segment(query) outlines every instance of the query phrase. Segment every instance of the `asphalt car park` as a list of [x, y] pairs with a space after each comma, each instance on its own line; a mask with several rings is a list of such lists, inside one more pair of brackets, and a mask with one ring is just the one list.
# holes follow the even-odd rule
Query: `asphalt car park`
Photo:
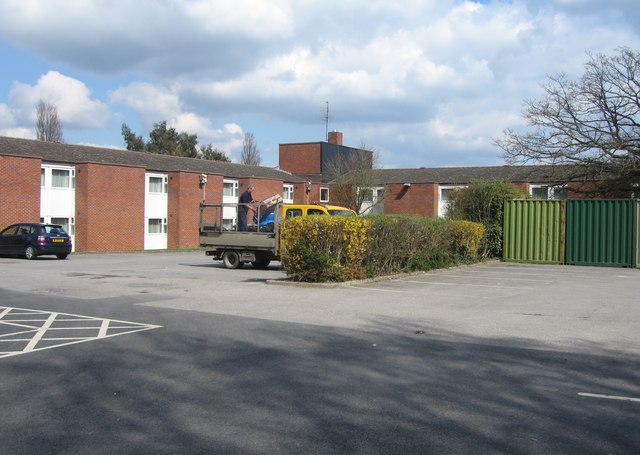
[[[265, 270], [228, 270], [197, 252], [132, 254], [74, 254], [67, 261], [0, 258], [0, 315], [0, 340], [9, 340], [15, 354], [0, 358], [3, 414], [0, 418], [0, 448], [3, 453], [591, 453], [637, 453], [640, 446], [640, 318], [640, 270], [494, 263], [332, 286], [289, 285], [276, 262]], [[39, 280], [26, 279], [27, 274], [37, 274]]]

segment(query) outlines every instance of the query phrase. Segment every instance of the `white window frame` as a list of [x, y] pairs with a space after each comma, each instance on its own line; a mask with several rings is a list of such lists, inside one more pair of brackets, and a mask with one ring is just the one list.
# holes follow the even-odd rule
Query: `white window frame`
[[[328, 203], [329, 201], [329, 188], [327, 187], [320, 187], [320, 202], [323, 203]], [[324, 192], [324, 196], [323, 198], [323, 194]]]
[[529, 195], [533, 196], [534, 189], [538, 189], [545, 188], [547, 189], [547, 193], [546, 198], [538, 198], [536, 199], [545, 200], [562, 199], [566, 199], [566, 195], [564, 196], [557, 196], [562, 192], [567, 190], [567, 188], [560, 185], [544, 184], [529, 184]]
[[[239, 181], [237, 180], [225, 179], [223, 181], [223, 197], [236, 198], [240, 197], [239, 196]], [[231, 193], [233, 194], [227, 194], [227, 189], [231, 187]]]
[[[149, 193], [154, 194], [167, 194], [168, 192], [168, 176], [164, 175], [154, 175], [150, 174], [149, 176], [148, 174], [149, 182], [149, 190], [148, 188]], [[153, 191], [151, 187], [151, 181], [152, 179], [157, 180], [161, 180], [160, 185], [161, 185], [160, 190], [161, 191]]]
[[286, 203], [294, 203], [294, 185], [292, 184], [283, 184], [283, 202]]
[[443, 199], [443, 190], [451, 190], [462, 189], [467, 188], [467, 185], [439, 185], [438, 190], [438, 216], [443, 217], [445, 216], [449, 204], [449, 200]]

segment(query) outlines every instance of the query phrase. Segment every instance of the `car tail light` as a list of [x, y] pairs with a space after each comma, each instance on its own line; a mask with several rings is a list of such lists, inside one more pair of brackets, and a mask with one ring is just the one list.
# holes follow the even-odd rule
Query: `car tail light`
[[45, 236], [40, 235], [39, 237], [38, 235], [37, 242], [40, 243], [45, 243], [46, 241], [46, 240]]

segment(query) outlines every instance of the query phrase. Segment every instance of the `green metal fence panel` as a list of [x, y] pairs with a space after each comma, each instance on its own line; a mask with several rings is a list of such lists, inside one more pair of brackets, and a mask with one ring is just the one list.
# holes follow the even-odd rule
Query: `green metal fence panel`
[[635, 200], [635, 213], [634, 217], [635, 223], [634, 222], [635, 242], [634, 248], [635, 254], [635, 260], [634, 267], [640, 267], [640, 200]]
[[505, 202], [504, 224], [503, 259], [510, 262], [552, 263], [559, 264], [564, 263], [565, 233], [565, 201], [555, 200], [514, 200]]
[[629, 267], [634, 266], [637, 254], [635, 245], [637, 240], [637, 233], [633, 231], [637, 216], [636, 211], [637, 201], [629, 199], [609, 199], [603, 200], [586, 199], [582, 200], [568, 200], [567, 205], [566, 264]]

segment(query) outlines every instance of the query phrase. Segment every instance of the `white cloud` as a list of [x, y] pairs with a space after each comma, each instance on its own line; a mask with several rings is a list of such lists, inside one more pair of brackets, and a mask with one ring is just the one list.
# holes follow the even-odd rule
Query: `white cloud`
[[85, 84], [78, 80], [61, 74], [55, 71], [51, 71], [40, 77], [35, 86], [19, 82], [15, 82], [9, 94], [11, 109], [17, 118], [30, 121], [35, 124], [37, 103], [41, 100], [54, 104], [64, 128], [101, 128], [105, 127], [110, 115], [107, 105], [101, 101], [91, 98], [91, 92]]
[[174, 128], [178, 131], [190, 134], [197, 134], [199, 145], [212, 143], [216, 147], [230, 152], [242, 145], [243, 132], [240, 126], [232, 123], [226, 124], [221, 128], [215, 127], [213, 121], [210, 117], [184, 110], [180, 98], [178, 85], [171, 87], [162, 87], [147, 83], [134, 83], [127, 86], [119, 88], [110, 93], [110, 101], [115, 104], [125, 106], [134, 110], [141, 118], [146, 131], [138, 134], [144, 136], [153, 128], [153, 124], [163, 121], [167, 121], [167, 125]]
[[156, 121], [166, 120], [174, 128], [198, 134], [199, 141], [230, 150], [239, 149], [243, 130], [254, 130], [256, 122], [264, 122], [264, 131], [281, 131], [280, 137], [258, 138], [262, 147], [276, 151], [278, 142], [288, 142], [291, 130], [321, 121], [323, 101], [331, 102], [331, 126], [343, 130], [348, 144], [357, 145], [360, 139], [385, 150], [387, 159], [453, 162], [474, 153], [485, 157], [497, 154], [489, 139], [505, 128], [523, 123], [519, 113], [522, 101], [539, 95], [539, 85], [548, 75], [564, 70], [571, 78], [580, 76], [589, 51], [611, 53], [620, 45], [640, 47], [640, 16], [633, 0], [511, 0], [407, 0], [399, 3], [386, 0], [275, 0], [267, 3], [250, 0], [153, 0], [98, 2], [59, 0], [7, 0], [0, 3], [0, 38], [55, 65], [100, 76], [101, 83], [117, 73], [106, 100], [97, 100], [82, 81], [51, 71], [34, 86], [16, 82], [4, 110], [0, 103], [0, 128], [26, 127], [35, 112], [34, 105], [40, 97], [56, 103], [64, 125], [103, 127], [112, 118], [106, 105], [125, 108], [121, 119], [130, 125], [131, 112], [142, 120], [145, 135]]

